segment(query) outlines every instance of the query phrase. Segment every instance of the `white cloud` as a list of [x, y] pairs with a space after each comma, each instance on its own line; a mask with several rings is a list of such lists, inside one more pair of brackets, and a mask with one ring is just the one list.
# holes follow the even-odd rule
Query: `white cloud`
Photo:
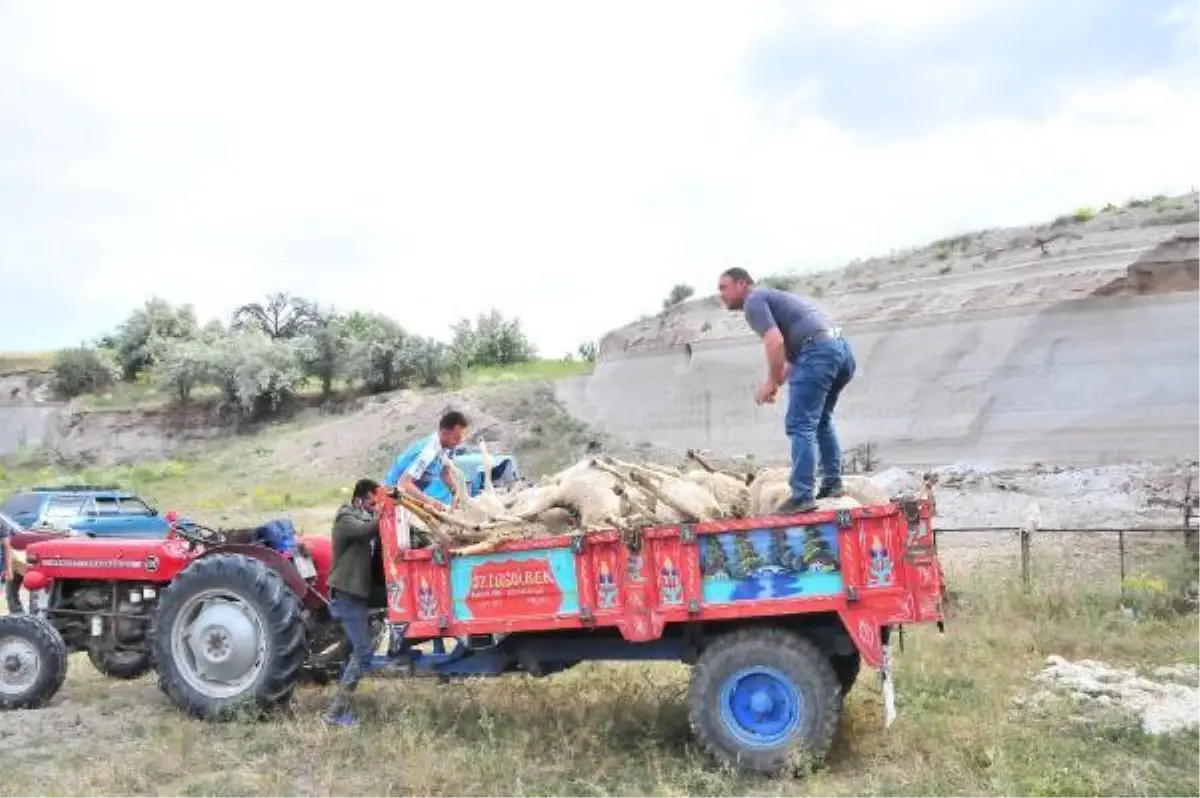
[[[1146, 74], [1116, 85], [1081, 85], [1046, 118], [977, 118], [911, 140], [868, 142], [812, 110], [819, 74], [771, 108], [745, 94], [742, 70], [747, 53], [795, 7], [763, 3], [612, 3], [594, 7], [546, 2], [440, 5], [210, 4], [115, 3], [30, 6], [28, 23], [0, 33], [0, 44], [22, 37], [22, 83], [0, 84], [0, 111], [89, 122], [70, 129], [75, 144], [14, 163], [0, 151], [0, 176], [110, 194], [105, 206], [25, 228], [0, 246], [0, 274], [47, 273], [49, 262], [65, 264], [50, 277], [57, 291], [103, 301], [87, 326], [98, 331], [153, 292], [222, 315], [244, 300], [281, 287], [335, 304], [386, 310], [420, 333], [443, 335], [451, 320], [494, 307], [522, 317], [547, 354], [556, 354], [654, 307], [672, 284], [683, 280], [708, 291], [719, 269], [734, 261], [768, 272], [795, 263], [829, 265], [968, 227], [1028, 220], [1139, 193], [1185, 189], [1196, 180], [1197, 90], [1186, 74]], [[869, 28], [912, 41], [973, 14], [973, 3], [932, 0], [926, 3], [812, 3], [804, 11], [832, 29]]]
[[995, 10], [997, 6], [1015, 6], [1014, 0], [907, 0], [903, 3], [892, 0], [843, 0], [837, 3], [824, 0], [803, 0], [794, 6], [795, 12], [826, 32], [838, 33], [865, 32], [892, 41], [911, 41], [944, 32], [967, 21]]

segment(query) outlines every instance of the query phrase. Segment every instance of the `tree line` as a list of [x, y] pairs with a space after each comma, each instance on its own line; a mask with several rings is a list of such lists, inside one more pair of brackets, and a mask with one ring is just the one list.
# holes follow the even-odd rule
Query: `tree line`
[[[53, 387], [64, 398], [106, 391], [119, 382], [151, 381], [179, 403], [187, 403], [199, 387], [216, 388], [227, 404], [249, 418], [270, 415], [306, 385], [317, 383], [327, 399], [339, 382], [373, 394], [408, 387], [438, 387], [459, 378], [468, 367], [513, 365], [535, 359], [538, 353], [517, 319], [507, 319], [496, 310], [452, 324], [450, 343], [409, 333], [395, 320], [383, 314], [354, 311], [345, 313], [287, 293], [276, 293], [237, 308], [227, 325], [216, 319], [201, 325], [191, 304], [174, 306], [160, 298], [150, 299], [110, 333], [91, 343], [58, 351], [55, 356]], [[581, 344], [577, 355], [586, 360], [595, 360], [595, 344]]]

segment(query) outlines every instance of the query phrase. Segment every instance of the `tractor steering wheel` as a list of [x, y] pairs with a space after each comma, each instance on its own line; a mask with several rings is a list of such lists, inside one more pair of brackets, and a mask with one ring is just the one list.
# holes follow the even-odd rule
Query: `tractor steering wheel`
[[192, 521], [180, 521], [173, 525], [172, 529], [174, 534], [190, 543], [208, 546], [224, 544], [227, 539], [223, 533]]

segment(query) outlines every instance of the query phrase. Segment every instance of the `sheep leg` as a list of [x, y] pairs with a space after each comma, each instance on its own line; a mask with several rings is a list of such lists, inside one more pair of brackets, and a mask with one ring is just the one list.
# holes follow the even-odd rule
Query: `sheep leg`
[[686, 452], [686, 457], [694, 461], [704, 470], [710, 473], [718, 473], [717, 471], [697, 450], [689, 448]]
[[695, 523], [701, 520], [689, 510], [673, 500], [641, 474], [633, 473], [631, 477], [632, 481], [652, 496], [658, 501], [676, 511], [686, 521]]

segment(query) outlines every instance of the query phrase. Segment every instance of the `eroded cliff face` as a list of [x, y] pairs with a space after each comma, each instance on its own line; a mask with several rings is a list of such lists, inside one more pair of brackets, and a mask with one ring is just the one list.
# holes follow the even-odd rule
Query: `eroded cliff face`
[[[852, 329], [906, 321], [948, 319], [975, 313], [996, 315], [1052, 305], [1079, 297], [1195, 290], [1198, 194], [1168, 205], [1103, 214], [1087, 222], [988, 231], [950, 239], [899, 255], [856, 262], [839, 271], [798, 278], [788, 289], [816, 297], [844, 325]], [[658, 315], [613, 330], [602, 339], [598, 352], [601, 360], [752, 334], [739, 313], [727, 312], [714, 295], [679, 304]]]
[[[855, 347], [859, 368], [839, 407], [838, 422], [844, 445], [874, 443], [886, 463], [918, 466], [965, 460], [1001, 465], [1040, 461], [1084, 464], [1196, 456], [1200, 399], [1200, 324], [1197, 311], [1196, 196], [1184, 208], [1074, 225], [993, 232], [942, 243], [900, 258], [855, 265], [842, 274], [811, 277], [792, 290], [811, 291], [814, 286]], [[678, 306], [659, 316], [624, 327], [605, 336], [595, 374], [559, 386], [567, 408], [587, 422], [661, 446], [701, 446], [728, 457], [749, 453], [768, 460], [787, 457], [781, 405], [757, 408], [750, 397], [764, 370], [761, 347], [738, 313], [726, 312], [712, 296]]]
[[234, 430], [208, 408], [201, 406], [183, 409], [165, 407], [112, 409], [81, 409], [73, 404], [52, 399], [49, 389], [49, 375], [39, 372], [0, 375], [0, 458], [47, 449], [66, 461], [85, 463], [129, 463], [168, 457], [188, 444], [233, 434]]

